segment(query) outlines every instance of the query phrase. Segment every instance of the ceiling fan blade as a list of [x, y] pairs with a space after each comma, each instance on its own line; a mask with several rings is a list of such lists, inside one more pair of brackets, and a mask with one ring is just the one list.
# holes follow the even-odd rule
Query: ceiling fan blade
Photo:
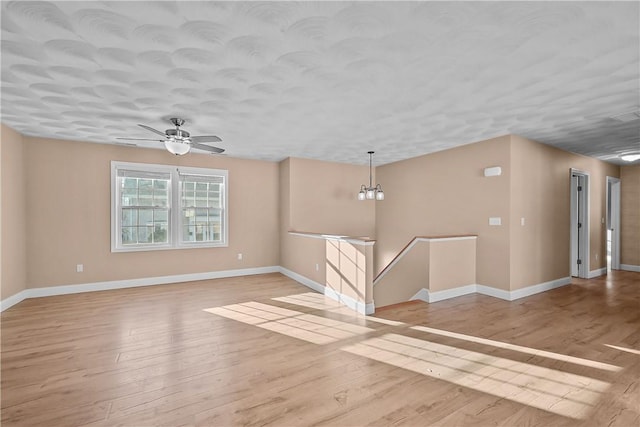
[[199, 143], [201, 143], [222, 142], [222, 139], [217, 136], [210, 135], [208, 136], [191, 136], [190, 139], [192, 142]]
[[143, 138], [132, 138], [116, 137], [116, 139], [122, 140], [141, 141], [149, 141], [160, 142], [164, 142], [164, 140], [151, 139]]
[[225, 151], [225, 149], [220, 148], [201, 144], [192, 142], [190, 145], [193, 148], [201, 150], [219, 154]]
[[164, 137], [166, 137], [166, 135], [165, 133], [150, 127], [142, 124], [138, 124], [138, 126], [160, 135]]

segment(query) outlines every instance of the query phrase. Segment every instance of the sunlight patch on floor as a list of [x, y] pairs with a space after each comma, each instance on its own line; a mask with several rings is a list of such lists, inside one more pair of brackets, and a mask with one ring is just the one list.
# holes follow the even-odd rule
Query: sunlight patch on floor
[[[583, 419], [591, 412], [610, 384], [601, 380], [553, 369], [393, 333], [389, 333], [373, 338], [360, 337], [362, 341], [340, 347], [343, 351], [502, 398], [574, 419]], [[357, 337], [376, 330], [367, 327], [286, 308], [252, 301], [205, 309], [204, 311], [315, 344], [323, 345]], [[608, 371], [618, 372], [621, 367], [599, 362], [497, 341], [421, 326], [412, 326], [412, 330], [443, 336]], [[307, 293], [274, 298], [273, 300], [303, 307], [343, 314], [341, 310], [355, 319], [365, 319], [393, 326], [404, 326], [404, 323], [358, 314], [321, 294]], [[633, 352], [637, 351], [606, 344], [611, 348]]]
[[265, 304], [254, 302], [243, 303], [205, 309], [204, 311], [244, 323], [316, 344], [327, 344], [373, 331], [373, 329], [345, 322]]
[[271, 298], [273, 300], [314, 309], [330, 311], [334, 313], [342, 314], [365, 319], [370, 321], [393, 326], [405, 325], [403, 322], [396, 321], [370, 316], [360, 314], [338, 302], [318, 293], [310, 292], [308, 293], [298, 294], [281, 297]]
[[591, 411], [603, 392], [607, 389], [609, 383], [587, 377], [475, 352], [396, 334], [387, 334], [381, 337], [368, 339], [356, 344], [342, 347], [344, 351], [459, 385], [564, 416], [579, 419], [583, 418]]
[[330, 311], [346, 309], [353, 313], [353, 311], [336, 301], [324, 296], [325, 295], [310, 292], [301, 294], [290, 295], [282, 297], [278, 297], [270, 298], [273, 300], [320, 310], [332, 310]]
[[605, 344], [605, 346], [618, 350], [631, 353], [634, 354], [640, 355], [640, 350], [633, 349], [625, 347], [615, 346], [616, 345]]
[[528, 354], [566, 362], [603, 370], [615, 372], [619, 371], [623, 368], [617, 366], [595, 361], [537, 349], [502, 342], [488, 339], [431, 328], [423, 326], [415, 326], [410, 329], [438, 335], [450, 337], [458, 339], [510, 350]]

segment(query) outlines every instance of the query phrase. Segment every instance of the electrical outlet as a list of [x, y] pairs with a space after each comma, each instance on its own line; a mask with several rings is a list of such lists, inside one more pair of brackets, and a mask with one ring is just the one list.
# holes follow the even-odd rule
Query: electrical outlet
[[76, 272], [79, 273], [83, 272], [84, 266], [83, 268], [83, 264], [77, 264], [76, 267]]
[[243, 255], [242, 253], [238, 253], [237, 258], [238, 260], [242, 260], [243, 259]]
[[319, 265], [317, 262], [315, 265], [316, 271], [319, 271]]
[[521, 226], [524, 226], [525, 224], [525, 218], [523, 217], [521, 217], [520, 223], [521, 221]]
[[489, 225], [494, 226], [500, 226], [501, 224], [501, 217], [490, 217], [489, 220]]

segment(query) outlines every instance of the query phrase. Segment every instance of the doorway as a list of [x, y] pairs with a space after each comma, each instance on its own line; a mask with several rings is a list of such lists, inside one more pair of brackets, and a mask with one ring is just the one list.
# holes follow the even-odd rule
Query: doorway
[[607, 204], [606, 209], [606, 236], [607, 234], [606, 248], [607, 272], [620, 269], [620, 179], [607, 176], [606, 197]]
[[571, 250], [570, 261], [571, 265], [570, 269], [572, 277], [588, 278], [589, 274], [589, 187], [589, 173], [575, 169], [571, 169], [571, 206], [570, 237], [571, 241], [570, 246]]

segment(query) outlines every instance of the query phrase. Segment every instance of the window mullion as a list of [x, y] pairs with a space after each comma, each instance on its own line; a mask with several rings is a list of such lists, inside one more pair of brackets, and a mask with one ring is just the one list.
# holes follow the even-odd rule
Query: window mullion
[[115, 177], [115, 190], [111, 191], [116, 193], [113, 196], [115, 200], [115, 209], [116, 219], [115, 230], [112, 230], [113, 236], [116, 240], [116, 247], [122, 247], [122, 225], [123, 221], [122, 214], [123, 216], [122, 203], [122, 191], [123, 185], [121, 182], [122, 178], [117, 177], [117, 174]]

